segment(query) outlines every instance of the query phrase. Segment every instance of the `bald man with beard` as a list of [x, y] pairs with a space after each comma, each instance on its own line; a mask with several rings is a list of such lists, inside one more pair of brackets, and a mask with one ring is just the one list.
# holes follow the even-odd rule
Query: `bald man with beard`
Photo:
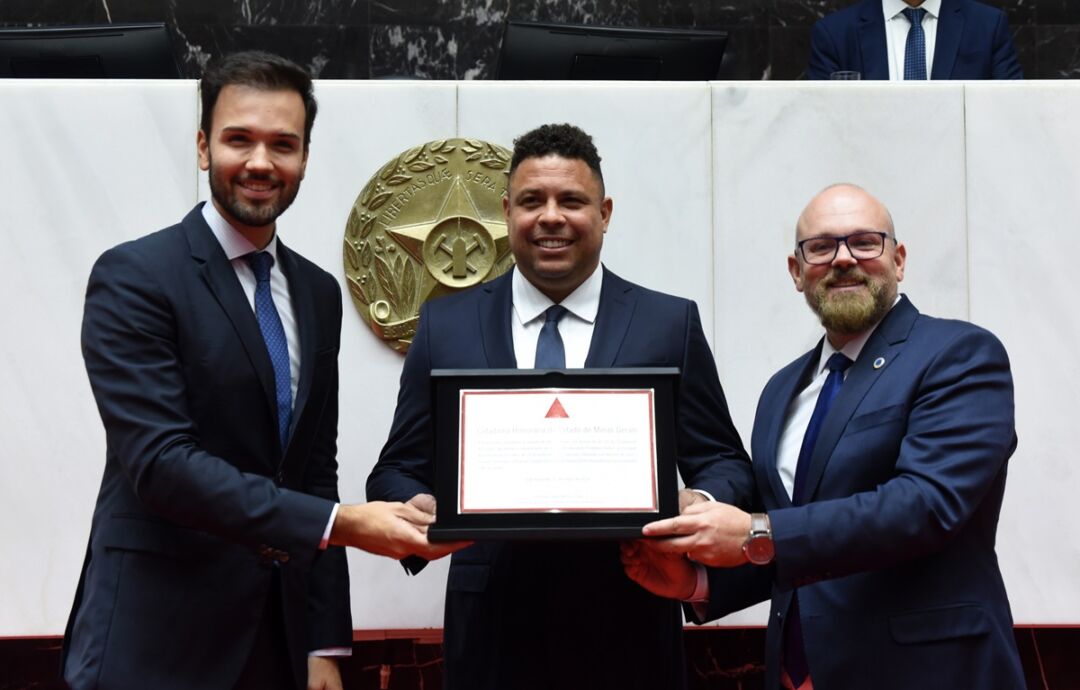
[[666, 539], [632, 543], [622, 550], [629, 577], [656, 594], [684, 600], [702, 589], [697, 582], [708, 570], [708, 595], [687, 612], [703, 622], [771, 598], [766, 645], [766, 688], [876, 689], [961, 688], [1013, 690], [1026, 686], [1013, 634], [1011, 614], [994, 547], [1008, 460], [1016, 446], [1012, 380], [1007, 354], [996, 336], [970, 323], [924, 316], [898, 289], [908, 257], [884, 205], [860, 187], [843, 183], [823, 190], [801, 213], [787, 267], [794, 284], [820, 319], [826, 333], [816, 347], [773, 375], [760, 397], [752, 438], [752, 457], [759, 504], [751, 514], [719, 502], [691, 506], [680, 516], [646, 525], [644, 535]]

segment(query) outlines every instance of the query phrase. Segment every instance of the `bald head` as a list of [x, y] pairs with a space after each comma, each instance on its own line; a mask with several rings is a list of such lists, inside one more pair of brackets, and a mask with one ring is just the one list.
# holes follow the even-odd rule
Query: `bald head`
[[859, 186], [845, 183], [833, 185], [818, 193], [803, 210], [797, 222], [795, 251], [788, 257], [788, 269], [797, 290], [804, 293], [807, 303], [820, 318], [834, 347], [839, 348], [879, 322], [895, 302], [899, 283], [903, 278], [907, 250], [895, 241], [895, 231], [890, 213], [880, 201]]
[[870, 223], [861, 229], [887, 232], [890, 237], [895, 238], [895, 230], [891, 214], [881, 201], [857, 185], [849, 183], [838, 183], [825, 188], [813, 198], [799, 216], [796, 227], [796, 241], [810, 237], [832, 234], [847, 234], [832, 232], [837, 227], [850, 228], [854, 225]]

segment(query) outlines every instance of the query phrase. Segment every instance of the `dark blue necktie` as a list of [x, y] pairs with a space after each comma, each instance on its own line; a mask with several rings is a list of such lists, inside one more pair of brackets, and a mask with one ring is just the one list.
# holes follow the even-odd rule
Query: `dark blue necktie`
[[545, 311], [546, 318], [538, 339], [534, 367], [538, 369], [565, 369], [565, 354], [564, 345], [558, 329], [558, 322], [567, 313], [567, 309], [559, 305], [553, 305]]
[[927, 76], [926, 59], [926, 41], [922, 22], [927, 10], [920, 8], [909, 7], [901, 10], [911, 24], [906, 40], [904, 66], [904, 80], [926, 80]]
[[292, 401], [290, 362], [288, 344], [282, 323], [271, 294], [270, 273], [275, 258], [266, 252], [251, 253], [245, 257], [252, 269], [256, 278], [255, 303], [255, 312], [274, 371], [278, 423], [281, 446], [283, 452], [286, 445], [291, 421]]
[[[826, 363], [829, 373], [820, 392], [803, 440], [796, 470], [792, 498], [794, 505], [801, 505], [806, 501], [805, 486], [811, 458], [822, 426], [830, 408], [844, 380], [843, 373], [852, 364], [851, 360], [840, 352], [835, 352]], [[784, 667], [795, 688], [799, 687], [809, 673], [805, 652], [797, 594], [795, 590], [784, 631]]]

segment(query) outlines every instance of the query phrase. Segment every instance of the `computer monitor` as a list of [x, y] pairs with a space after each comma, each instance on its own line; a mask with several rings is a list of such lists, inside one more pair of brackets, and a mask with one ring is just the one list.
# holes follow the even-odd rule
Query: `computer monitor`
[[0, 78], [177, 78], [181, 76], [171, 49], [169, 37], [164, 23], [90, 25], [0, 29]]
[[716, 79], [728, 34], [724, 31], [659, 28], [632, 28], [527, 22], [509, 22], [505, 31], [497, 73], [497, 79], [548, 80], [587, 79], [600, 80], [709, 80]]

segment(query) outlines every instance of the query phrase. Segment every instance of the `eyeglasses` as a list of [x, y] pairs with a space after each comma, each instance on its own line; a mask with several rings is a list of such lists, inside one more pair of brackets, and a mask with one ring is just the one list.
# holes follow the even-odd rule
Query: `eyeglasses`
[[879, 258], [883, 253], [888, 233], [873, 231], [862, 231], [845, 236], [836, 237], [824, 236], [805, 239], [798, 242], [797, 247], [806, 262], [813, 265], [829, 264], [836, 258], [841, 242], [846, 246], [851, 256], [857, 260], [869, 260]]

